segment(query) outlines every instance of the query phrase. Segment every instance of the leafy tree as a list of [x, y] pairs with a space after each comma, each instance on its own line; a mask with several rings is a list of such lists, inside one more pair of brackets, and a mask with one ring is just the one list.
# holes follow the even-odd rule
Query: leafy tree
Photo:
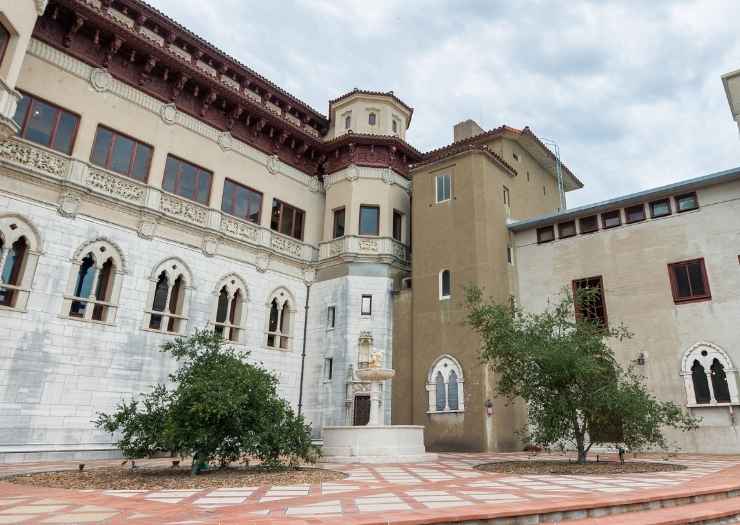
[[520, 398], [527, 402], [529, 427], [525, 432], [533, 443], [542, 446], [569, 443], [577, 449], [579, 462], [584, 463], [592, 446], [596, 444], [624, 445], [632, 449], [652, 446], [667, 447], [663, 427], [673, 427], [684, 431], [695, 429], [698, 422], [674, 403], [659, 401], [647, 389], [641, 377], [630, 368], [626, 370], [618, 364], [608, 344], [609, 339], [620, 341], [632, 336], [625, 327], [610, 328], [603, 326], [590, 315], [574, 315], [577, 304], [580, 312], [588, 312], [594, 303], [596, 290], [580, 290], [575, 300], [565, 291], [563, 300], [540, 313], [526, 312], [515, 304], [498, 304], [491, 300], [484, 300], [482, 290], [470, 286], [466, 291], [467, 323], [482, 336], [482, 360], [492, 365], [497, 373], [497, 392], [508, 399]]
[[100, 412], [96, 425], [110, 432], [121, 432], [117, 444], [127, 457], [138, 457], [164, 450], [192, 456], [195, 474], [207, 463], [216, 462], [223, 466], [239, 460], [248, 461], [248, 457], [258, 457], [266, 467], [277, 467], [287, 462], [292, 465], [312, 458], [313, 450], [310, 439], [310, 428], [277, 393], [278, 379], [262, 367], [244, 362], [248, 354], [237, 352], [213, 332], [197, 331], [192, 337], [180, 337], [163, 345], [162, 350], [178, 359], [179, 367], [170, 377], [174, 388], [170, 391], [163, 385], [157, 385], [151, 393], [141, 395], [141, 401], [122, 402], [111, 416]]

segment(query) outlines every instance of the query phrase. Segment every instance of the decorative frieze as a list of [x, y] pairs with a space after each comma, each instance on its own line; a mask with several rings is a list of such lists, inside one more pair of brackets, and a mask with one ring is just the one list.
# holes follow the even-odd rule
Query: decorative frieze
[[250, 223], [231, 217], [223, 216], [221, 220], [221, 230], [228, 236], [249, 242], [255, 243], [259, 243], [261, 239], [261, 230]]
[[160, 210], [165, 214], [202, 226], [206, 226], [208, 218], [207, 209], [187, 200], [181, 199], [168, 194], [162, 194], [160, 202]]
[[324, 179], [324, 190], [330, 188], [331, 186], [344, 180], [351, 182], [361, 179], [380, 180], [389, 185], [395, 185], [400, 187], [410, 194], [411, 191], [411, 181], [400, 175], [390, 168], [379, 168], [355, 165], [353, 164], [344, 169], [325, 176]]
[[96, 91], [100, 92], [104, 92], [108, 90], [111, 84], [113, 79], [110, 73], [105, 69], [100, 68], [96, 68], [91, 70], [90, 75], [90, 82], [92, 86]]
[[79, 193], [72, 191], [65, 191], [59, 197], [57, 209], [60, 215], [69, 218], [75, 218], [78, 212], [81, 204], [81, 197]]
[[303, 244], [273, 233], [271, 240], [271, 247], [277, 251], [297, 258], [302, 258], [303, 254]]
[[408, 250], [406, 245], [394, 239], [386, 237], [371, 237], [348, 235], [328, 242], [321, 243], [319, 253], [319, 260], [321, 261], [338, 257], [351, 259], [355, 258], [364, 259], [370, 257], [375, 260], [379, 259], [389, 261], [394, 259], [406, 264], [410, 262]]
[[4, 142], [0, 143], [0, 159], [4, 160], [21, 167], [59, 178], [63, 178], [67, 171], [69, 163], [69, 159], [36, 146], [32, 146], [18, 139], [12, 139]]
[[137, 204], [144, 204], [146, 189], [144, 186], [129, 180], [124, 179], [123, 177], [94, 168], [90, 168], [87, 180], [87, 185], [92, 189], [121, 199], [125, 201]]

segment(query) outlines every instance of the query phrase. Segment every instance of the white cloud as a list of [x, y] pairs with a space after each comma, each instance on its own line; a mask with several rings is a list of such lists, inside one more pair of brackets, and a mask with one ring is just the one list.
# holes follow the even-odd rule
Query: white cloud
[[537, 0], [510, 3], [468, 0], [436, 1], [295, 0], [269, 3], [233, 0], [205, 3], [198, 0], [152, 0], [156, 7], [322, 112], [326, 112], [328, 100], [352, 88], [391, 90], [416, 109], [408, 140], [423, 151], [449, 143], [453, 123], [472, 117], [488, 129], [504, 123], [516, 127], [530, 126], [535, 132], [558, 141], [565, 161], [587, 187], [568, 196], [572, 206], [740, 165], [740, 145], [719, 78], [721, 74], [740, 67], [740, 41], [734, 21], [740, 19], [740, 4], [734, 0], [656, 0], [650, 3], [627, 0], [564, 2]]

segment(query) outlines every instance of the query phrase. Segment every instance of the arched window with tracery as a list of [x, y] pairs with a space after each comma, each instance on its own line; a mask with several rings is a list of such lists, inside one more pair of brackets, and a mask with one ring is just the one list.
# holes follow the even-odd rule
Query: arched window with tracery
[[214, 291], [215, 300], [210, 323], [214, 331], [228, 341], [239, 343], [243, 341], [246, 328], [246, 317], [247, 287], [243, 280], [234, 274], [230, 274], [221, 280]]
[[728, 354], [719, 346], [706, 342], [701, 342], [694, 345], [685, 352], [683, 357], [681, 374], [684, 379], [688, 405], [696, 407], [719, 404], [739, 404], [736, 377], [737, 372]]
[[150, 277], [150, 290], [147, 302], [148, 307], [145, 311], [145, 328], [149, 330], [172, 333], [184, 333], [187, 327], [190, 291], [192, 287], [191, 273], [184, 262], [177, 258], [171, 258], [162, 262], [155, 268]]
[[432, 365], [428, 373], [427, 388], [429, 398], [428, 413], [448, 413], [464, 411], [464, 384], [462, 368], [458, 360], [447, 353], [437, 359]]
[[124, 262], [120, 250], [108, 240], [99, 239], [84, 245], [75, 253], [63, 305], [63, 314], [68, 317], [88, 321], [94, 321], [110, 323], [114, 321], [118, 307], [122, 278], [124, 274]]
[[25, 311], [40, 253], [39, 237], [36, 231], [29, 223], [19, 216], [15, 215], [0, 216], [0, 307]]
[[269, 296], [269, 299], [266, 305], [268, 313], [267, 318], [267, 334], [266, 341], [267, 347], [276, 349], [289, 350], [292, 342], [292, 332], [295, 309], [292, 294], [283, 288], [279, 288]]

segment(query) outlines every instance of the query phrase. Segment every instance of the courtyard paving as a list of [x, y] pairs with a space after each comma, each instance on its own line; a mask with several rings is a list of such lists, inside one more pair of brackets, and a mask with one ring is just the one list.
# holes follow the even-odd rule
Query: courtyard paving
[[[688, 466], [684, 471], [610, 476], [512, 475], [482, 472], [473, 468], [477, 464], [497, 460], [528, 459], [528, 454], [461, 454], [445, 453], [434, 463], [379, 465], [325, 465], [348, 474], [347, 479], [311, 485], [265, 486], [193, 490], [69, 490], [31, 487], [0, 481], [0, 524], [122, 523], [143, 524], [158, 523], [174, 525], [232, 523], [262, 525], [270, 523], [297, 525], [317, 524], [431, 523], [541, 512], [663, 498], [669, 494], [686, 495], [723, 487], [740, 487], [740, 457], [722, 456], [684, 456], [670, 460]], [[77, 469], [76, 461], [0, 465], [0, 476], [37, 471]], [[86, 467], [118, 465], [118, 461], [86, 461]]]

